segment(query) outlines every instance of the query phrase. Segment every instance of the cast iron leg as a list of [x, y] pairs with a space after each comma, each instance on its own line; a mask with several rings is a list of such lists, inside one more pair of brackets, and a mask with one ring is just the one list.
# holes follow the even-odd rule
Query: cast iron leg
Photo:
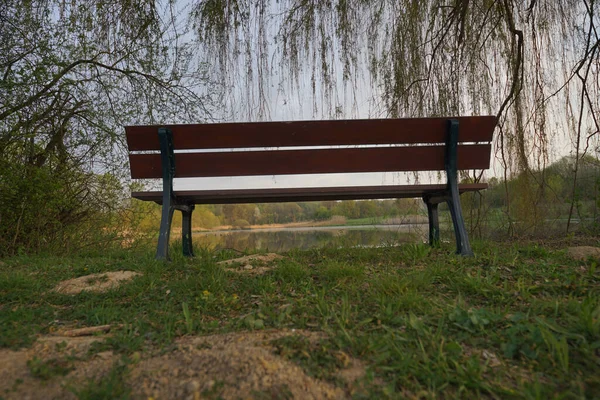
[[452, 217], [457, 247], [457, 254], [465, 256], [473, 256], [463, 218], [459, 194], [457, 187], [451, 184], [450, 191], [450, 198], [447, 202]]
[[188, 205], [180, 208], [182, 213], [182, 239], [183, 255], [187, 257], [194, 257], [192, 242], [192, 213], [195, 207], [194, 205]]
[[426, 199], [424, 199], [427, 206], [428, 213], [429, 229], [429, 244], [433, 247], [439, 246], [440, 236], [439, 228], [438, 207], [438, 203], [432, 203]]
[[445, 166], [447, 177], [449, 198], [446, 200], [450, 210], [453, 222], [457, 247], [457, 254], [465, 256], [473, 256], [466, 230], [462, 213], [459, 190], [458, 189], [457, 164], [457, 153], [459, 129], [459, 121], [455, 119], [449, 119], [447, 125], [448, 132], [447, 136]]
[[164, 260], [168, 261], [169, 259], [168, 251], [171, 226], [174, 208], [171, 204], [171, 200], [163, 202], [160, 228], [156, 256], [156, 260]]

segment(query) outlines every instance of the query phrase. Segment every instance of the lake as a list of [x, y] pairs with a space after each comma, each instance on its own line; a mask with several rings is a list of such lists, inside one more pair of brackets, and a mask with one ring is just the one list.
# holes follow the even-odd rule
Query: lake
[[424, 242], [427, 238], [427, 224], [404, 224], [400, 225], [365, 225], [357, 226], [274, 228], [267, 229], [194, 232], [193, 237], [195, 246], [206, 247], [217, 249], [229, 248], [241, 251], [248, 249], [278, 252], [284, 252], [293, 249], [306, 249], [332, 246], [357, 247], [371, 247], [395, 245], [401, 243], [411, 243]]

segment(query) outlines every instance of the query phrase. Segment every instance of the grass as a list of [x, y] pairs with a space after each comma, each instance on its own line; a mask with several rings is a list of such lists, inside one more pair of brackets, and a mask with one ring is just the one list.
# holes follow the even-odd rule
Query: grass
[[[310, 376], [335, 382], [333, 371], [351, 357], [359, 359], [369, 368], [363, 391], [354, 395], [358, 398], [438, 397], [461, 398], [592, 398], [600, 396], [600, 273], [594, 261], [580, 262], [568, 258], [562, 245], [550, 247], [526, 243], [487, 243], [474, 243], [475, 258], [463, 258], [453, 255], [449, 244], [435, 250], [421, 245], [375, 248], [329, 248], [289, 252], [275, 269], [263, 275], [253, 276], [228, 272], [216, 262], [233, 256], [227, 252], [198, 251], [198, 257], [189, 261], [174, 253], [175, 260], [168, 264], [152, 260], [152, 252], [136, 253], [130, 251], [62, 257], [44, 256], [23, 256], [6, 259], [0, 265], [0, 347], [15, 349], [33, 343], [37, 334], [47, 334], [57, 322], [79, 325], [123, 324], [123, 328], [92, 351], [114, 350], [127, 359], [147, 348], [166, 347], [177, 337], [247, 330], [294, 328], [326, 332], [327, 338], [317, 342], [285, 338], [273, 343], [277, 353], [304, 368]], [[85, 292], [74, 297], [50, 291], [59, 281], [80, 276], [124, 269], [144, 273], [122, 288], [101, 294]], [[129, 391], [121, 377], [126, 375], [127, 362], [120, 362], [102, 382], [92, 382], [75, 393], [81, 398], [127, 398]], [[70, 366], [61, 362], [43, 362], [33, 358], [28, 367], [40, 380], [67, 373]]]
[[55, 376], [63, 376], [68, 374], [74, 368], [68, 360], [61, 360], [57, 359], [43, 360], [34, 356], [33, 358], [27, 361], [27, 366], [32, 376], [43, 380], [47, 380]]

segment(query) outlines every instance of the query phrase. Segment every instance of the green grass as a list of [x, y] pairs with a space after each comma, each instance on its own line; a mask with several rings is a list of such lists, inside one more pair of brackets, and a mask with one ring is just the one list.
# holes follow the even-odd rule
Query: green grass
[[27, 366], [32, 376], [44, 380], [48, 380], [55, 376], [64, 376], [74, 369], [71, 362], [68, 360], [61, 360], [57, 359], [43, 360], [35, 356], [33, 358], [27, 361]]
[[[304, 368], [309, 375], [336, 383], [334, 372], [347, 356], [359, 359], [369, 368], [362, 391], [356, 393], [357, 398], [393, 398], [416, 396], [424, 398], [594, 398], [600, 395], [600, 272], [594, 261], [578, 262], [566, 257], [563, 244], [550, 247], [525, 243], [474, 243], [475, 258], [453, 256], [450, 244], [434, 250], [420, 244], [372, 249], [328, 248], [291, 252], [271, 271], [257, 277], [229, 272], [215, 262], [233, 256], [226, 252], [198, 251], [199, 256], [189, 261], [174, 253], [174, 261], [167, 264], [153, 260], [151, 249], [144, 253], [125, 251], [110, 254], [66, 257], [23, 256], [6, 259], [0, 265], [0, 347], [17, 348], [30, 345], [38, 334], [47, 334], [56, 323], [81, 325], [124, 324], [110, 339], [91, 348], [95, 352], [110, 349], [127, 358], [148, 348], [165, 347], [179, 336], [250, 330], [293, 328], [326, 332], [327, 338], [315, 343], [286, 337], [273, 343], [277, 353]], [[117, 290], [101, 294], [85, 293], [72, 297], [50, 291], [59, 281], [84, 275], [124, 269], [138, 271], [144, 274]], [[80, 398], [126, 397], [130, 394], [121, 377], [128, 365], [121, 361], [102, 382], [91, 382], [77, 393]], [[68, 372], [69, 363], [30, 361], [31, 372], [42, 380]]]
[[347, 219], [345, 225], [348, 226], [370, 225], [374, 225], [382, 223], [382, 221], [386, 219], [387, 218], [381, 217], [365, 217], [363, 218]]

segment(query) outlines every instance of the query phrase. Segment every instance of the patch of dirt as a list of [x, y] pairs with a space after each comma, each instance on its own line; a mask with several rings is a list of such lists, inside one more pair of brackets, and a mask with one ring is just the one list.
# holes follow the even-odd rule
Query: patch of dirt
[[238, 333], [178, 339], [176, 350], [168, 354], [141, 361], [130, 373], [135, 393], [145, 398], [150, 397], [165, 399], [198, 398], [211, 394], [216, 398], [233, 399], [248, 398], [339, 399], [347, 398], [344, 390], [327, 382], [320, 381], [307, 375], [299, 366], [276, 355], [270, 342], [285, 336], [301, 335], [313, 340], [319, 340], [324, 335], [303, 331], [264, 331], [260, 332]]
[[[92, 379], [105, 374], [112, 368], [112, 352], [99, 353], [94, 357], [86, 361], [76, 361], [80, 358], [85, 358], [93, 342], [103, 341], [104, 337], [76, 337], [42, 336], [34, 343], [31, 348], [14, 351], [6, 349], [0, 349], [0, 397], [7, 399], [77, 399], [70, 389], [74, 383], [83, 383], [88, 379]], [[38, 365], [50, 364], [54, 361], [74, 368], [65, 376], [58, 375], [47, 378], [35, 377], [33, 364], [27, 365], [38, 360]]]
[[587, 261], [590, 257], [597, 260], [600, 260], [600, 248], [591, 246], [579, 246], [575, 247], [569, 247], [567, 250], [568, 255], [574, 259], [582, 261]]
[[347, 367], [338, 371], [337, 376], [341, 379], [348, 384], [353, 384], [357, 382], [365, 376], [366, 367], [361, 361], [356, 359], [350, 358]]
[[244, 273], [254, 275], [260, 275], [273, 269], [275, 261], [285, 258], [283, 256], [273, 253], [268, 253], [266, 254], [261, 254], [251, 255], [219, 262], [216, 264], [225, 266], [228, 270], [239, 273]]
[[141, 275], [140, 273], [131, 271], [114, 271], [116, 272], [111, 272], [92, 274], [60, 282], [53, 290], [59, 293], [72, 295], [81, 293], [82, 291], [99, 292], [105, 292], [121, 285], [122, 284], [131, 280], [135, 277]]
[[498, 356], [494, 353], [485, 349], [473, 348], [467, 345], [463, 345], [464, 354], [467, 358], [474, 357], [480, 360], [481, 363], [487, 363], [488, 366], [494, 369], [503, 365], [503, 363]]
[[[185, 337], [177, 340], [169, 351], [157, 351], [140, 354], [130, 366], [126, 380], [134, 399], [211, 399], [215, 398], [234, 399], [260, 399], [267, 398], [290, 399], [345, 399], [350, 397], [354, 386], [365, 374], [365, 366], [359, 361], [348, 357], [347, 365], [335, 374], [345, 383], [343, 388], [307, 375], [298, 365], [277, 355], [272, 341], [288, 336], [298, 335], [316, 343], [327, 336], [321, 333], [298, 330], [281, 330], [277, 331], [260, 331], [198, 337]], [[86, 356], [92, 343], [103, 338], [97, 337], [53, 337], [41, 337], [31, 348], [18, 351], [0, 350], [0, 395], [7, 399], [40, 398], [75, 398], [72, 390], [81, 387], [91, 379], [97, 380], [108, 373], [120, 356], [109, 351]], [[36, 377], [26, 362], [34, 357], [44, 360], [72, 357], [82, 357], [72, 362], [73, 370], [64, 376], [54, 376], [47, 380]]]

